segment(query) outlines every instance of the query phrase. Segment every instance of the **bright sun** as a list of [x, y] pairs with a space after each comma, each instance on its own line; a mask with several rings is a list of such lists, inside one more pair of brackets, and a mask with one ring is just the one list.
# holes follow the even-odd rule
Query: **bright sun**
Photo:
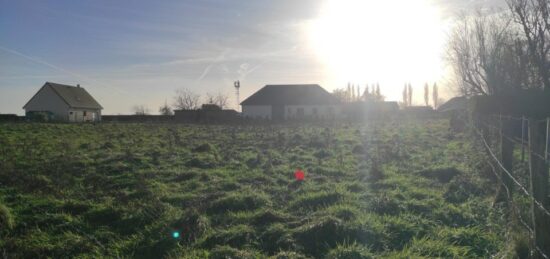
[[320, 17], [311, 23], [308, 28], [311, 45], [327, 69], [332, 82], [342, 84], [349, 82], [359, 84], [363, 87], [367, 83], [380, 83], [386, 95], [392, 99], [397, 99], [400, 94], [402, 85], [406, 82], [411, 82], [419, 88], [426, 82], [437, 82], [443, 75], [442, 55], [445, 32], [440, 15], [440, 11], [426, 0], [396, 0], [392, 1], [376, 0], [328, 0], [321, 11]]

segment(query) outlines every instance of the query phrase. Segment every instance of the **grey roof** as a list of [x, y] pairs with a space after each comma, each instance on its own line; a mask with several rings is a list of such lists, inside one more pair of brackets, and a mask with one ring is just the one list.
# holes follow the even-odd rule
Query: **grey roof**
[[73, 86], [48, 82], [47, 81], [43, 87], [49, 87], [66, 103], [72, 108], [98, 109], [103, 109], [103, 107], [83, 88], [79, 86]]
[[466, 110], [468, 101], [466, 97], [462, 96], [458, 97], [455, 97], [451, 99], [445, 103], [439, 106], [437, 110], [441, 112], [453, 111], [458, 110]]
[[339, 100], [317, 84], [297, 84], [295, 85], [267, 85], [249, 97], [240, 104], [242, 105], [315, 105], [338, 104]]

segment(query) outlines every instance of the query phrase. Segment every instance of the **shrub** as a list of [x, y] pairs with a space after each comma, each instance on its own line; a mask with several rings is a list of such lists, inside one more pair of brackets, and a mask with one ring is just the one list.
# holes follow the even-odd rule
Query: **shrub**
[[8, 230], [8, 231], [13, 229], [15, 225], [15, 220], [8, 207], [0, 203], [0, 231], [4, 230]]

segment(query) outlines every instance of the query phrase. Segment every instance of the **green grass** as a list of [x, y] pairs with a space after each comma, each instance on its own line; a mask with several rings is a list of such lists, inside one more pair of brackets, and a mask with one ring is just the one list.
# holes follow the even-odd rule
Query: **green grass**
[[[505, 225], [491, 207], [492, 181], [484, 178], [482, 154], [462, 135], [450, 135], [445, 119], [391, 119], [360, 124], [314, 125], [230, 126], [129, 124], [0, 124], [0, 255], [17, 258], [49, 257], [54, 258], [80, 257], [177, 258], [412, 258], [422, 257], [469, 258], [489, 257], [505, 249]], [[293, 173], [298, 166], [306, 172], [305, 182], [295, 182]], [[174, 231], [181, 233], [178, 238], [171, 237]]]

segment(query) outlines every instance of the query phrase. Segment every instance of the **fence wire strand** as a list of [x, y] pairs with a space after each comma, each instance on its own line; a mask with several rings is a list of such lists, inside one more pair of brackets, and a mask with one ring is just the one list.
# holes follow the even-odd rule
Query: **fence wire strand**
[[[537, 205], [537, 206], [545, 215], [550, 216], [550, 212], [537, 200], [529, 192], [503, 165], [503, 164], [498, 158], [495, 153], [491, 148], [488, 142], [482, 132], [478, 128], [474, 126], [474, 129], [481, 139], [483, 144], [488, 152], [501, 170], [507, 174], [507, 175], [522, 191], [526, 195], [527, 195], [531, 202]], [[535, 232], [523, 218], [521, 212], [521, 211], [517, 205], [513, 200], [512, 194], [508, 187], [504, 183], [502, 177], [498, 174], [494, 165], [489, 162], [490, 168], [491, 166], [493, 172], [498, 179], [501, 184], [506, 190], [507, 196], [518, 220], [529, 233], [531, 239], [534, 240]], [[525, 143], [522, 138], [521, 142], [503, 134], [500, 128], [482, 122], [480, 123], [499, 132], [500, 136], [506, 138], [514, 143], [518, 144], [525, 146]], [[544, 253], [542, 249], [535, 244], [534, 243], [534, 248], [540, 255], [546, 259], [549, 259], [550, 257]], [[528, 147], [530, 153], [544, 160], [544, 158], [538, 154], [534, 152]], [[518, 118], [522, 120], [522, 128], [523, 126], [523, 118]], [[499, 117], [500, 119], [505, 117]]]

